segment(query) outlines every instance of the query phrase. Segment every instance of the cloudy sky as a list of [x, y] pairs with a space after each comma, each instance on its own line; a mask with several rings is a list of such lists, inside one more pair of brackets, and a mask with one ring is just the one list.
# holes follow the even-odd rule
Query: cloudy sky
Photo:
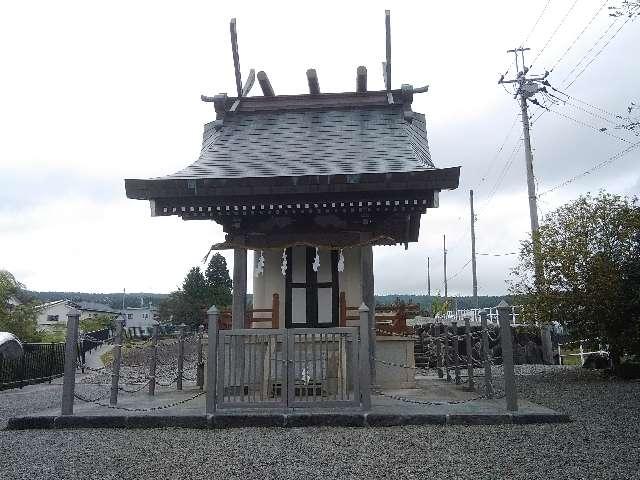
[[[448, 235], [449, 294], [471, 293], [470, 255], [468, 198], [470, 187], [476, 191], [478, 253], [492, 254], [513, 253], [528, 232], [529, 221], [523, 150], [518, 150], [521, 132], [516, 100], [496, 82], [513, 60], [505, 51], [526, 41], [534, 72], [554, 68], [549, 78], [556, 88], [566, 87], [587, 66], [567, 91], [573, 97], [610, 112], [624, 112], [631, 101], [640, 102], [639, 21], [613, 20], [609, 15], [603, 0], [411, 2], [123, 2], [24, 1], [0, 5], [0, 42], [2, 54], [0, 81], [0, 268], [13, 272], [30, 290], [167, 292], [177, 287], [190, 266], [198, 265], [211, 243], [223, 240], [222, 228], [211, 222], [185, 222], [175, 217], [151, 218], [147, 202], [125, 199], [124, 178], [146, 178], [174, 172], [198, 159], [203, 124], [214, 119], [213, 105], [200, 102], [199, 95], [235, 91], [228, 27], [230, 17], [237, 17], [241, 66], [245, 76], [250, 68], [266, 70], [277, 94], [306, 93], [306, 68], [316, 67], [323, 92], [354, 90], [357, 65], [369, 67], [369, 89], [383, 89], [380, 63], [384, 58], [384, 8], [392, 9], [393, 84], [431, 85], [429, 93], [416, 96], [413, 109], [426, 114], [432, 156], [437, 166], [462, 166], [460, 189], [441, 193], [441, 207], [422, 217], [421, 240], [406, 251], [401, 247], [375, 248], [376, 293], [426, 293], [426, 258], [431, 257], [432, 290], [442, 289], [442, 234]], [[541, 192], [597, 164], [640, 139], [627, 131], [615, 129], [608, 114], [572, 99], [572, 104], [559, 104], [532, 125], [535, 175]], [[640, 147], [615, 162], [539, 199], [541, 215], [585, 192], [602, 190], [635, 195], [640, 187]], [[478, 260], [480, 294], [501, 294], [515, 257], [481, 255]], [[589, 126], [610, 128], [602, 134]]]

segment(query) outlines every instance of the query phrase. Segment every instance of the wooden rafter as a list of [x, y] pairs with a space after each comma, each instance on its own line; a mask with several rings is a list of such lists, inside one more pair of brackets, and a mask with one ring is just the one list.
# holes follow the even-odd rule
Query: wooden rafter
[[363, 93], [367, 91], [367, 70], [365, 66], [357, 66], [357, 74], [356, 91], [359, 93]]
[[309, 89], [310, 94], [315, 95], [320, 94], [320, 90], [318, 78], [317, 73], [315, 69], [307, 69], [306, 73]]
[[385, 87], [387, 91], [391, 91], [391, 42], [390, 19], [390, 11], [385, 9], [385, 18], [386, 40], [386, 53], [385, 76]]
[[257, 78], [261, 88], [264, 96], [275, 96], [275, 94], [266, 73], [263, 71], [259, 71], [257, 74]]
[[242, 97], [242, 83], [239, 60], [238, 46], [237, 42], [236, 19], [232, 18], [230, 22], [230, 31], [232, 51], [234, 66], [236, 84], [238, 97]]

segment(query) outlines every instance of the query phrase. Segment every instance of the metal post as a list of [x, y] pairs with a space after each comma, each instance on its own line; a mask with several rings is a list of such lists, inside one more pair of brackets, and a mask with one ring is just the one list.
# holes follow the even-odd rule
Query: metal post
[[75, 309], [71, 309], [67, 315], [67, 328], [65, 350], [64, 371], [61, 414], [64, 415], [73, 415], [75, 384], [75, 375], [77, 355], [78, 326], [79, 322], [80, 312]]
[[511, 330], [510, 319], [510, 307], [506, 306], [497, 306], [500, 328], [500, 333], [502, 349], [503, 365], [503, 371], [505, 386], [506, 405], [508, 411], [517, 411], [518, 407], [513, 358], [513, 350]]
[[446, 377], [447, 381], [451, 381], [450, 369], [449, 360], [449, 325], [444, 325], [444, 368], [446, 373]]
[[473, 190], [470, 190], [470, 203], [471, 225], [471, 254], [472, 276], [473, 306], [477, 309], [479, 305], [478, 298], [477, 276], [476, 259], [475, 224], [474, 201]]
[[122, 344], [123, 319], [115, 318], [115, 332], [113, 354], [113, 358], [110, 399], [110, 405], [116, 405], [118, 398], [119, 379], [121, 362], [122, 358], [121, 354]]
[[584, 364], [585, 359], [583, 346], [583, 342], [581, 341], [580, 340], [579, 347], [579, 351], [581, 363], [581, 366], [585, 365]]
[[369, 359], [369, 309], [363, 302], [357, 311], [359, 311], [360, 325], [360, 353], [359, 357], [360, 375], [360, 389], [362, 409], [366, 411], [369, 411], [371, 407], [371, 395], [370, 391], [371, 379], [371, 371]]
[[198, 328], [197, 358], [197, 385], [201, 391], [204, 387], [204, 373], [203, 350], [203, 336], [204, 326], [200, 325]]
[[149, 381], [148, 391], [149, 395], [155, 395], [156, 379], [157, 351], [158, 353], [158, 325], [155, 325], [153, 330], [152, 345], [152, 353], [150, 361], [149, 373], [150, 383]]
[[176, 386], [179, 391], [183, 389], [183, 385], [182, 383], [183, 377], [184, 355], [184, 329], [186, 326], [184, 323], [179, 326], [178, 350], [177, 367], [177, 377]]
[[479, 312], [481, 320], [482, 332], [482, 359], [484, 367], [484, 374], [485, 386], [488, 398], [493, 398], [494, 393], [493, 391], [492, 376], [488, 334], [487, 317], [487, 312], [483, 310]]
[[459, 355], [459, 345], [457, 331], [458, 331], [457, 326], [457, 322], [452, 322], [452, 327], [454, 332], [453, 343], [454, 366], [455, 376], [455, 383], [459, 385], [461, 382], [460, 374]]
[[206, 406], [206, 413], [211, 414], [215, 413], [216, 407], [217, 366], [217, 354], [218, 332], [218, 322], [219, 312], [215, 305], [210, 307], [207, 312], [208, 316], [208, 345], [207, 368], [207, 383]]
[[439, 323], [435, 325], [436, 347], [436, 362], [437, 370], [439, 378], [443, 378], [443, 371], [442, 366], [443, 368], [442, 355], [442, 341], [440, 336], [441, 334], [441, 324]]
[[547, 324], [541, 327], [541, 338], [543, 357], [543, 363], [547, 365], [551, 365], [554, 363], [553, 358], [553, 348], [551, 334], [551, 326]]
[[465, 326], [466, 339], [467, 359], [468, 381], [468, 390], [474, 390], [474, 384], [473, 353], [472, 337], [471, 333], [470, 318], [465, 316], [464, 320]]

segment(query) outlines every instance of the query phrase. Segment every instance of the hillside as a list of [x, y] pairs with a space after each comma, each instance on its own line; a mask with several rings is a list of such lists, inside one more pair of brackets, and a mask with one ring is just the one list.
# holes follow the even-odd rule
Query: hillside
[[[44, 292], [26, 291], [27, 295], [40, 302], [48, 302], [63, 299], [69, 299], [75, 301], [84, 301], [102, 303], [118, 309], [122, 306], [123, 293], [96, 293], [74, 292]], [[417, 303], [425, 310], [429, 310], [435, 296], [401, 294], [375, 295], [377, 304], [391, 304], [397, 299], [409, 303]], [[169, 294], [162, 294], [139, 292], [131, 293], [127, 292], [125, 299], [125, 306], [132, 307], [148, 306], [150, 304], [157, 305]], [[503, 299], [512, 304], [510, 296], [478, 296], [479, 308], [495, 307]], [[473, 308], [473, 298], [469, 296], [455, 297], [458, 309]], [[250, 293], [247, 299], [249, 304], [252, 300], [252, 296]]]

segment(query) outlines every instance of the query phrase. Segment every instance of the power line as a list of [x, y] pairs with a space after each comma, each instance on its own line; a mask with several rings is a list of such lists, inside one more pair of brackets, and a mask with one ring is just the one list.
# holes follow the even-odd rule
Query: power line
[[551, 68], [549, 72], [553, 72], [556, 66], [562, 61], [575, 45], [577, 42], [592, 24], [598, 15], [605, 7], [609, 0], [604, 0], [601, 5], [593, 15], [587, 24], [580, 33], [576, 36], [572, 42], [559, 58], [556, 61]]
[[483, 210], [489, 205], [503, 181], [510, 168], [514, 161], [515, 157], [522, 147], [522, 142], [521, 144], [522, 137], [520, 137], [517, 142], [506, 161], [500, 173], [496, 182], [490, 192], [488, 198], [485, 202], [481, 208]]
[[[537, 27], [549, 6], [552, 0], [547, 0], [547, 1], [532, 27], [526, 37], [521, 44], [522, 45], [526, 44], [526, 43]], [[513, 65], [511, 62], [503, 75], [506, 77], [510, 71], [510, 70]], [[505, 86], [503, 84], [503, 88], [509, 93]], [[515, 92], [512, 93], [515, 94]]]
[[521, 44], [521, 45], [525, 45], [536, 28], [544, 15], [551, 2], [551, 0], [547, 0], [547, 1], [538, 17], [533, 26]]
[[544, 107], [549, 111], [565, 118], [579, 125], [584, 126], [604, 135], [606, 135], [626, 143], [632, 144], [634, 143], [626, 139], [610, 133], [605, 129], [599, 128], [595, 126], [575, 118], [552, 109], [548, 107]]
[[580, 178], [608, 165], [613, 163], [640, 146], [640, 142], [637, 142], [607, 159], [580, 173], [546, 190], [537, 196], [540, 197], [547, 194], [562, 188], [572, 183]]
[[492, 253], [477, 253], [477, 255], [486, 256], [500, 257], [503, 256], [517, 255], [519, 252], [508, 252], [506, 253], [496, 253], [498, 254]]
[[552, 33], [545, 44], [542, 48], [538, 53], [531, 64], [530, 68], [532, 68], [535, 63], [545, 50], [551, 42], [557, 33], [571, 13], [579, 0], [574, 0], [574, 1], [563, 18], [562, 18], [560, 22], [556, 28]]
[[613, 35], [602, 47], [595, 55], [584, 67], [578, 74], [565, 88], [570, 88], [584, 72], [598, 57], [602, 52], [617, 35], [628, 22], [635, 19], [636, 17], [629, 16], [622, 25], [617, 29]]
[[458, 271], [458, 272], [453, 275], [449, 277], [447, 277], [447, 281], [448, 281], [456, 277], [463, 272], [470, 263], [471, 263], [472, 259], [469, 259]]
[[[560, 83], [564, 84], [569, 77], [579, 68], [582, 63], [596, 47], [600, 42], [609, 32], [618, 21], [619, 19], [616, 17], [609, 25], [602, 34], [598, 37], [594, 43], [585, 53], [571, 70]], [[567, 88], [566, 86], [562, 88]]]
[[570, 99], [580, 103], [588, 106], [596, 110], [611, 116], [617, 119], [625, 119], [620, 115], [612, 112], [602, 108], [580, 99], [565, 92], [555, 88], [556, 87], [551, 86], [552, 90], [565, 96]]
[[490, 162], [488, 167], [485, 173], [481, 178], [481, 182], [484, 182], [486, 178], [489, 174], [493, 168], [495, 162], [502, 152], [512, 133], [518, 121], [519, 115], [515, 115], [514, 120], [504, 140], [500, 146]]

